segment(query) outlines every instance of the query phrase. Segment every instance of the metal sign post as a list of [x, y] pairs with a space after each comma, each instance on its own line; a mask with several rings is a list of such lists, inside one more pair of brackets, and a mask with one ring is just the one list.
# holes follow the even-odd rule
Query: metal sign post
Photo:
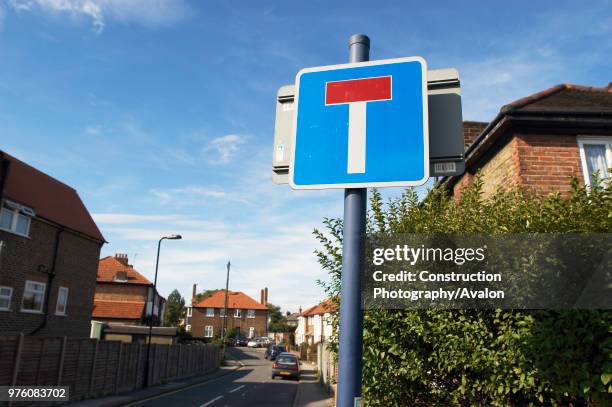
[[363, 317], [361, 306], [361, 272], [364, 266], [364, 244], [366, 228], [367, 188], [418, 186], [424, 184], [430, 176], [429, 117], [428, 99], [433, 101], [441, 116], [448, 116], [452, 123], [435, 123], [436, 134], [453, 139], [453, 143], [436, 142], [446, 148], [434, 148], [434, 171], [448, 173], [460, 172], [463, 161], [459, 83], [457, 70], [446, 70], [432, 75], [432, 83], [428, 82], [427, 62], [419, 56], [369, 61], [370, 39], [364, 35], [354, 35], [349, 40], [350, 63], [301, 69], [296, 76], [295, 86], [283, 86], [277, 94], [275, 135], [273, 161], [273, 180], [277, 183], [288, 183], [294, 190], [344, 188], [343, 256], [340, 299], [338, 407], [350, 407], [361, 399]]
[[[361, 308], [361, 287], [360, 275], [364, 260], [363, 251], [363, 238], [366, 228], [367, 188], [345, 189], [344, 202], [343, 251], [341, 282], [340, 326], [339, 335], [339, 367], [337, 407], [348, 407], [353, 406], [355, 397], [361, 397], [363, 316]], [[353, 35], [349, 41], [350, 63], [369, 61], [370, 39], [364, 35]]]

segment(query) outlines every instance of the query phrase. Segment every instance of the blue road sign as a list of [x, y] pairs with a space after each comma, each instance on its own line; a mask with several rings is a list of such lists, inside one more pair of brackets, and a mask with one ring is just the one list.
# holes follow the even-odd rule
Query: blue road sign
[[425, 60], [419, 57], [412, 57], [302, 69], [296, 77], [296, 85], [293, 151], [291, 159], [289, 182], [293, 189], [356, 188], [395, 186], [415, 186], [424, 184], [429, 176], [428, 117], [427, 100], [427, 68]]

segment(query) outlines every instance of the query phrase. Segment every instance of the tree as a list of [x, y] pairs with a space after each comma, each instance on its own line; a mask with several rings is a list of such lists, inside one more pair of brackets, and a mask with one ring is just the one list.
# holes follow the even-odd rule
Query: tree
[[[467, 309], [443, 310], [439, 309], [397, 310], [375, 309], [364, 312], [363, 392], [365, 404], [371, 406], [509, 406], [608, 405], [612, 391], [612, 313], [608, 310], [535, 310], [531, 311]], [[571, 195], [565, 199], [557, 193], [542, 198], [523, 190], [498, 191], [485, 199], [482, 192], [482, 179], [478, 176], [472, 186], [464, 190], [458, 201], [439, 188], [433, 189], [422, 202], [412, 189], [384, 203], [376, 189], [372, 192], [367, 227], [367, 233], [474, 233], [491, 234], [514, 233], [610, 233], [612, 229], [612, 182], [584, 188], [573, 180]], [[330, 282], [320, 282], [334, 301], [339, 300], [342, 259], [342, 219], [325, 219], [326, 233], [315, 230], [315, 236], [322, 246], [316, 253], [321, 266], [330, 273]]]
[[268, 304], [269, 318], [270, 321], [268, 329], [271, 332], [292, 332], [296, 329], [288, 325], [286, 317], [281, 311], [280, 307], [270, 303]]
[[196, 294], [195, 301], [198, 302], [202, 301], [202, 300], [211, 296], [215, 293], [219, 291], [225, 291], [222, 289], [211, 289], [209, 290], [205, 290], [201, 292]]
[[180, 320], [184, 318], [185, 312], [185, 301], [177, 289], [174, 289], [167, 298], [166, 306], [164, 326], [176, 326], [179, 324]]

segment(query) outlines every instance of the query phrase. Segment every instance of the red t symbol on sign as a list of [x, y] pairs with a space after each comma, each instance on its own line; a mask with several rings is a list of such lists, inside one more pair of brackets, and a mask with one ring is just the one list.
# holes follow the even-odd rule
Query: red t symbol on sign
[[337, 81], [326, 83], [325, 105], [349, 104], [348, 143], [348, 154], [347, 173], [365, 173], [366, 161], [366, 102], [392, 100], [392, 76], [377, 77]]

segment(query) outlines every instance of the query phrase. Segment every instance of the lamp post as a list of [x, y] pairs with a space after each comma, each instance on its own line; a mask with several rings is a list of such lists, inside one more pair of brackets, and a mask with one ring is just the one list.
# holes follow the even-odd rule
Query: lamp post
[[150, 352], [152, 335], [153, 321], [153, 314], [155, 302], [156, 284], [157, 280], [160, 252], [161, 242], [164, 240], [178, 240], [182, 239], [182, 235], [172, 235], [168, 236], [165, 236], [159, 239], [158, 243], [156, 264], [155, 271], [154, 281], [151, 294], [151, 312], [149, 318], [149, 329], [148, 333], [147, 354], [145, 362], [145, 366], [144, 387], [148, 387], [149, 383], [149, 370]]

